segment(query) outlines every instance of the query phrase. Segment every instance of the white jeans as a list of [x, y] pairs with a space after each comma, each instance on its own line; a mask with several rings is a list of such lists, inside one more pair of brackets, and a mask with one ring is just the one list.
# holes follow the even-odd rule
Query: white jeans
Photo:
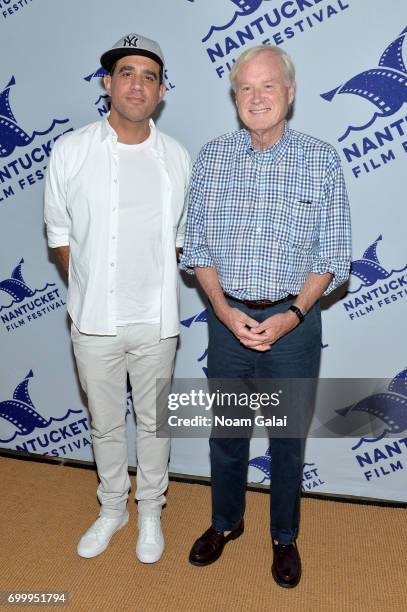
[[125, 416], [126, 412], [126, 378], [129, 373], [137, 424], [137, 482], [136, 495], [139, 513], [159, 514], [165, 501], [164, 494], [168, 485], [168, 468], [170, 441], [168, 437], [159, 438], [155, 435], [165, 422], [166, 402], [164, 395], [156, 402], [156, 378], [168, 379], [172, 376], [177, 340], [177, 336], [159, 341], [159, 324], [135, 324], [117, 328], [117, 336], [100, 336], [83, 334], [72, 324], [71, 336], [81, 384], [88, 397], [93, 447], [100, 483], [97, 491], [102, 515], [114, 517], [125, 512], [130, 487]]

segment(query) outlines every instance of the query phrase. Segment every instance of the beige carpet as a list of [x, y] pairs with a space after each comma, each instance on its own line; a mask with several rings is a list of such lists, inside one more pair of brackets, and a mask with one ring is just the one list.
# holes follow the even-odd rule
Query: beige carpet
[[[136, 511], [134, 503], [130, 503], [131, 522], [114, 537], [108, 549], [101, 556], [88, 560], [79, 558], [75, 551], [77, 541], [97, 516], [95, 492], [97, 481], [94, 471], [0, 457], [1, 483], [0, 591], [68, 591], [70, 595], [68, 609], [81, 611], [194, 612], [244, 611], [323, 612], [405, 612], [407, 608], [407, 515], [405, 509], [369, 506], [305, 499], [302, 506], [302, 530], [298, 541], [303, 561], [303, 577], [297, 589], [285, 590], [275, 584], [270, 574], [271, 554], [267, 523], [268, 513], [268, 495], [248, 492], [245, 534], [238, 540], [227, 545], [221, 559], [211, 567], [197, 568], [190, 565], [187, 558], [191, 543], [209, 526], [210, 508], [210, 489], [206, 486], [172, 482], [163, 519], [166, 547], [162, 561], [153, 565], [143, 565], [137, 562], [134, 551], [136, 536]], [[4, 610], [48, 609], [44, 606], [6, 606]]]

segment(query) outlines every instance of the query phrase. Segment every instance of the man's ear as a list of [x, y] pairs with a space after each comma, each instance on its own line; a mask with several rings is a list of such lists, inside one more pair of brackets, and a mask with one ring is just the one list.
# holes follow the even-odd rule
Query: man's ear
[[166, 93], [166, 87], [163, 82], [159, 87], [159, 101], [161, 102], [163, 99]]
[[109, 96], [111, 95], [111, 75], [105, 75], [103, 78], [103, 84], [106, 91]]
[[290, 107], [293, 104], [295, 96], [296, 87], [296, 83], [294, 82], [293, 81], [289, 87], [288, 94], [288, 99]]

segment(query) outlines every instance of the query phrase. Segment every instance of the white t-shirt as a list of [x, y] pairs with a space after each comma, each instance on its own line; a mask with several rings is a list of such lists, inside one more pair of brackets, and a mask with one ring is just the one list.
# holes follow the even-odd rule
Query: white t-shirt
[[158, 161], [152, 150], [153, 132], [143, 143], [132, 145], [118, 143], [119, 165], [119, 211], [117, 245], [116, 298], [116, 325], [124, 325], [141, 322], [146, 323], [160, 323], [160, 313], [163, 259], [161, 234], [162, 230], [162, 217], [163, 183]]

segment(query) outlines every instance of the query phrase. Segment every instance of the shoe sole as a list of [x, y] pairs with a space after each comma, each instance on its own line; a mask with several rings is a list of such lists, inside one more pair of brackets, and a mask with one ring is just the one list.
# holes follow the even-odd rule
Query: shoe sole
[[143, 557], [138, 555], [136, 550], [136, 556], [138, 560], [142, 563], [147, 564], [152, 564], [158, 562], [161, 558], [164, 551], [162, 552], [158, 558], [154, 557]]
[[291, 584], [282, 582], [279, 580], [276, 574], [274, 566], [272, 566], [272, 575], [277, 585], [283, 588], [292, 588], [296, 587], [299, 583], [301, 578], [301, 569], [300, 571], [297, 580]]
[[213, 558], [209, 561], [202, 562], [191, 560], [191, 558], [189, 558], [189, 562], [193, 565], [199, 567], [203, 567], [211, 564], [215, 562], [219, 559], [222, 554], [225, 547], [228, 542], [235, 540], [243, 534], [244, 530], [244, 526], [243, 526], [233, 534], [233, 536], [230, 534], [223, 547], [219, 553]]
[[127, 513], [127, 516], [123, 521], [111, 535], [104, 546], [96, 552], [92, 554], [86, 554], [80, 553], [78, 549], [77, 548], [77, 553], [80, 557], [85, 558], [93, 558], [99, 555], [104, 552], [107, 548], [109, 544], [111, 539], [115, 533], [128, 524], [129, 520], [129, 516]]

